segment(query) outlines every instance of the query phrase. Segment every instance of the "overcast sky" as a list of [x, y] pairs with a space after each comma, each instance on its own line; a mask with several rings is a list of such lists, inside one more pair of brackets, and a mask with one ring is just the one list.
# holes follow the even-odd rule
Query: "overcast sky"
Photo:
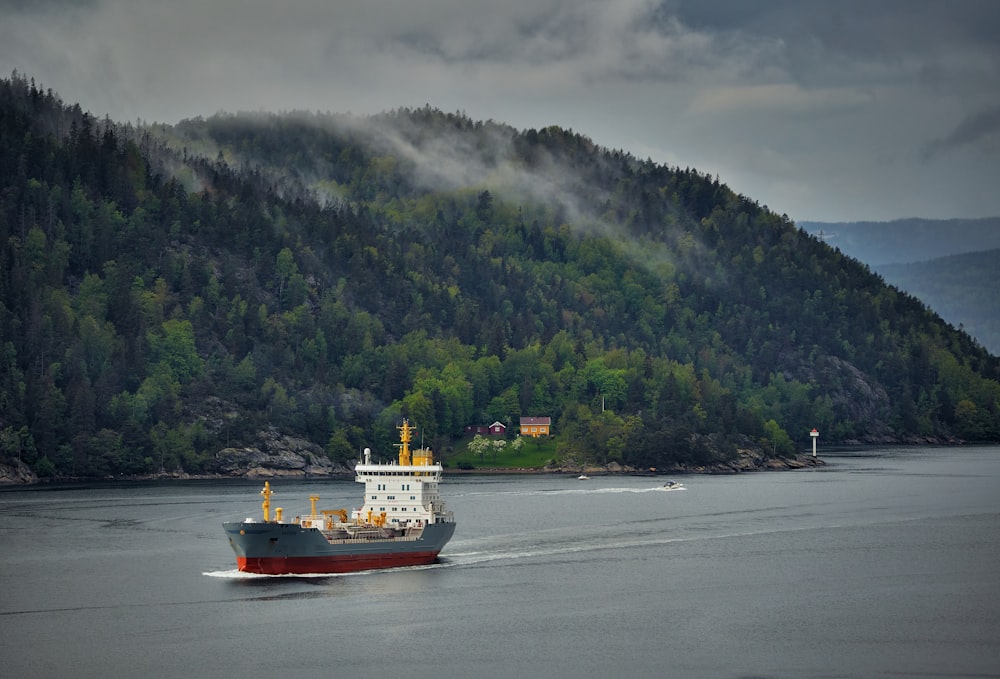
[[556, 125], [587, 135], [597, 144], [659, 162], [717, 174], [728, 186], [797, 221], [845, 221], [1000, 216], [1000, 1], [994, 0], [594, 0], [279, 0], [0, 0], [0, 78], [15, 70], [97, 116], [123, 121], [176, 122], [187, 117], [245, 110], [374, 113], [399, 107], [430, 106], [524, 129]]

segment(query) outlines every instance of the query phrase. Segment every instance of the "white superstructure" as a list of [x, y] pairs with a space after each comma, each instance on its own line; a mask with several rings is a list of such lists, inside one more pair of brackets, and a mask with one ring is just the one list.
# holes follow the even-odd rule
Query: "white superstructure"
[[446, 510], [439, 493], [439, 486], [443, 471], [442, 465], [435, 463], [430, 449], [422, 448], [411, 451], [409, 446], [414, 431], [405, 419], [400, 429], [400, 449], [398, 461], [388, 464], [371, 463], [371, 449], [365, 449], [363, 462], [355, 465], [356, 482], [365, 484], [365, 503], [359, 510], [355, 510], [353, 518], [358, 522], [398, 528], [415, 527], [444, 522], [453, 523], [452, 513]]

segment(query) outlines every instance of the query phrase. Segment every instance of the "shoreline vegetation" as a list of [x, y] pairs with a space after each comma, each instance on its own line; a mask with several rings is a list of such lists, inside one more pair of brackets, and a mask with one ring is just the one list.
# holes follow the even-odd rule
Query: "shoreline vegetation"
[[[354, 478], [353, 460], [348, 463], [331, 461], [320, 446], [302, 439], [271, 431], [259, 433], [258, 447], [226, 448], [216, 454], [212, 472], [189, 473], [179, 469], [142, 474], [126, 474], [101, 476], [64, 474], [41, 478], [28, 464], [20, 460], [0, 460], [0, 488], [64, 483], [199, 480], [336, 479]], [[612, 462], [605, 464], [578, 460], [572, 456], [535, 465], [498, 464], [485, 460], [472, 465], [452, 458], [443, 460], [446, 475], [455, 476], [477, 475], [531, 475], [644, 476], [719, 475], [807, 469], [827, 466], [825, 458], [803, 452], [788, 456], [767, 456], [761, 450], [739, 449], [735, 458], [704, 464], [676, 464], [644, 468]], [[963, 440], [928, 438], [918, 440], [884, 441], [879, 445], [908, 446], [960, 446], [970, 443]], [[872, 449], [873, 443], [835, 445], [837, 451], [860, 451]]]
[[[257, 432], [253, 445], [223, 448], [215, 454], [208, 470], [194, 473], [178, 469], [163, 469], [152, 473], [107, 475], [61, 474], [41, 476], [23, 460], [0, 460], [0, 486], [87, 482], [223, 479], [262, 479], [285, 478], [298, 479], [353, 478], [355, 461], [335, 461], [316, 443], [269, 428]], [[746, 472], [799, 469], [824, 465], [823, 459], [804, 454], [767, 456], [761, 449], [740, 448], [734, 458], [717, 460], [707, 463], [677, 463], [654, 467], [641, 467], [613, 461], [601, 464], [574, 454], [557, 455], [554, 440], [532, 441], [529, 448], [517, 447], [517, 459], [475, 458], [461, 445], [435, 456], [449, 475], [554, 474], [599, 476], [606, 475], [634, 475], [729, 474]]]
[[[46, 485], [63, 483], [233, 479], [237, 480], [354, 478], [354, 461], [334, 461], [327, 456], [321, 446], [304, 439], [280, 433], [273, 428], [259, 432], [254, 446], [224, 448], [216, 453], [210, 471], [193, 473], [178, 469], [139, 474], [97, 475], [75, 474], [59, 474], [41, 477], [24, 460], [0, 460], [0, 487]], [[469, 454], [453, 451], [438, 459], [444, 465], [446, 475], [524, 475], [651, 476], [712, 475], [795, 470], [822, 467], [828, 463], [820, 456], [814, 457], [809, 451], [786, 455], [767, 455], [761, 449], [741, 449], [734, 458], [717, 460], [707, 463], [676, 463], [655, 467], [641, 467], [613, 462], [602, 464], [568, 455], [559, 459], [525, 454], [522, 464], [485, 459], [469, 464]], [[971, 442], [951, 438], [922, 437], [918, 439], [839, 443], [833, 448], [838, 451], [868, 450], [877, 445], [910, 446], [961, 446]]]
[[[768, 471], [787, 471], [826, 466], [825, 459], [807, 454], [799, 454], [792, 457], [765, 458], [746, 451], [735, 460], [705, 465], [672, 465], [668, 467], [641, 469], [612, 462], [608, 464], [579, 463], [574, 460], [548, 464], [542, 467], [518, 467], [484, 466], [469, 468], [446, 467], [445, 474], [454, 476], [477, 475], [540, 475], [637, 476], [708, 475], [749, 473]], [[352, 478], [355, 474], [352, 467], [341, 464], [316, 465], [304, 455], [299, 465], [286, 457], [282, 460], [275, 460], [222, 472], [192, 474], [181, 471], [165, 471], [149, 474], [102, 477], [70, 476], [40, 478], [22, 461], [9, 461], [0, 463], [0, 486], [25, 486], [80, 482], [239, 479], [249, 480], [282, 478], [299, 479]]]

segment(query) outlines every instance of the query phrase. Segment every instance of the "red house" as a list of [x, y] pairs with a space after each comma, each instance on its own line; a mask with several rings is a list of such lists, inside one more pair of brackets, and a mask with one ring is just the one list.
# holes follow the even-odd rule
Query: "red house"
[[504, 436], [506, 433], [506, 425], [498, 421], [488, 426], [484, 425], [472, 425], [466, 426], [465, 431], [468, 434], [476, 434], [496, 436]]

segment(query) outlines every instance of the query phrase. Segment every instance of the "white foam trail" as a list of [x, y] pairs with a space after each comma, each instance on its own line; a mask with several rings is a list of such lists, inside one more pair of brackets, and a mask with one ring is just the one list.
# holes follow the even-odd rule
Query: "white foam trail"
[[271, 577], [264, 575], [244, 572], [236, 569], [230, 569], [232, 570], [218, 571], [210, 571], [201, 573], [205, 576], [226, 579], [255, 579], [263, 577]]
[[592, 543], [584, 542], [560, 546], [524, 549], [516, 551], [492, 552], [464, 552], [447, 554], [448, 565], [456, 566], [469, 565], [499, 560], [512, 560], [545, 556], [551, 556], [609, 550], [619, 550], [687, 541], [692, 538], [678, 537], [645, 537], [631, 540], [620, 540], [612, 542]]
[[[497, 496], [501, 495], [512, 496], [537, 496], [578, 495], [605, 494], [640, 494], [676, 489], [670, 489], [659, 486], [649, 488], [631, 488], [619, 487], [599, 488], [553, 489], [525, 491], [475, 492], [458, 494], [462, 496]], [[686, 488], [679, 488], [675, 490], [682, 490]]]
[[422, 570], [439, 568], [449, 564], [434, 563], [420, 566], [403, 566], [391, 568], [373, 569], [340, 573], [313, 573], [291, 574], [264, 574], [244, 572], [236, 569], [221, 571], [212, 571], [202, 572], [204, 576], [224, 579], [243, 580], [287, 578], [299, 579], [308, 578], [326, 578], [355, 576], [375, 573]]

